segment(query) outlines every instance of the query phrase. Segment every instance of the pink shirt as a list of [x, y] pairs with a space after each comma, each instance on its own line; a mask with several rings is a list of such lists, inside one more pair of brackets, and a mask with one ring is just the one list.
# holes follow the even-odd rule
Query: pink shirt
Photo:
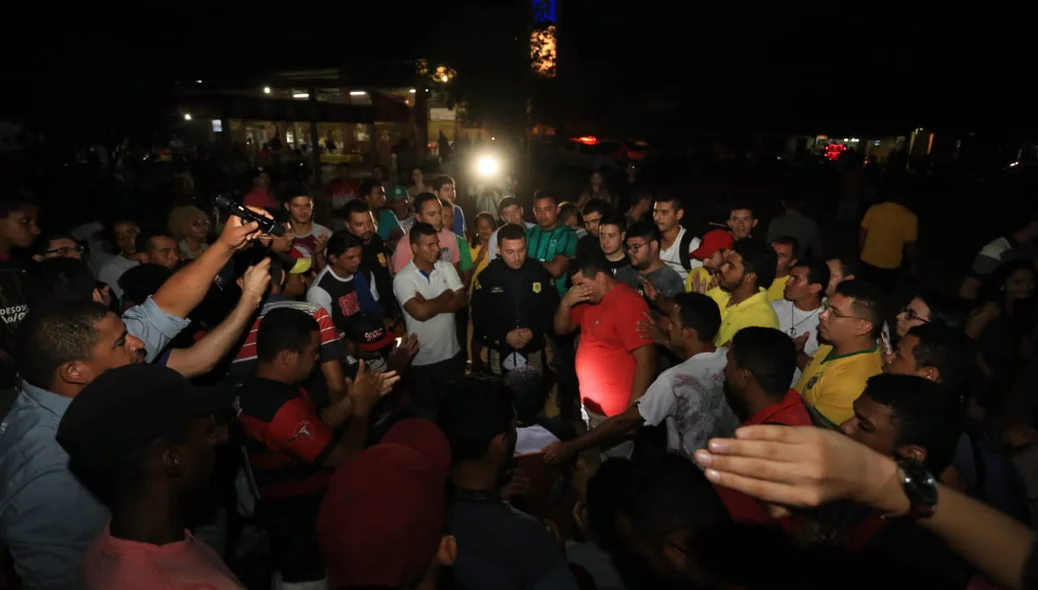
[[[453, 264], [458, 264], [460, 261], [460, 254], [455, 236], [449, 229], [444, 229], [438, 234], [441, 251], [440, 259], [449, 261]], [[413, 251], [410, 246], [409, 233], [402, 237], [394, 251], [392, 259], [392, 264], [394, 273], [398, 272], [409, 264], [413, 258]]]
[[280, 208], [281, 206], [277, 199], [268, 191], [254, 188], [243, 197], [243, 205], [262, 208]]
[[189, 531], [185, 531], [185, 540], [160, 546], [112, 537], [107, 524], [101, 534], [84, 553], [82, 566], [84, 586], [87, 590], [124, 590], [151, 588], [194, 590], [239, 590], [244, 588], [216, 552], [202, 541], [194, 539]]

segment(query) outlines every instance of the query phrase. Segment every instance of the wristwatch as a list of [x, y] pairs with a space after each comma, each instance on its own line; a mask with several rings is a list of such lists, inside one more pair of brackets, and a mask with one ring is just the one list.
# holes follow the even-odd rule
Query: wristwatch
[[927, 518], [933, 515], [938, 501], [938, 494], [937, 481], [922, 463], [916, 460], [907, 458], [900, 458], [896, 460], [898, 468], [898, 474], [902, 488], [910, 503], [909, 511], [902, 518], [916, 519], [921, 518]]

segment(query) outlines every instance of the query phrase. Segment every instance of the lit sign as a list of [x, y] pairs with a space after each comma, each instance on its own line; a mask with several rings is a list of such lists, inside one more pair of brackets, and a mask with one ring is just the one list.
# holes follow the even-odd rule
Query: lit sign
[[833, 143], [826, 146], [825, 149], [824, 156], [831, 161], [837, 161], [844, 151], [848, 149], [846, 145]]
[[557, 18], [557, 0], [532, 0], [532, 10], [534, 23], [543, 24], [555, 23]]

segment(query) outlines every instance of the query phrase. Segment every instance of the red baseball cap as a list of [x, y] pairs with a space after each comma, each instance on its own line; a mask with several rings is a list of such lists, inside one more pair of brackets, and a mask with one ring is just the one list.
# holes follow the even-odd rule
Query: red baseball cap
[[330, 479], [329, 488], [322, 502], [316, 528], [317, 537], [332, 587], [359, 586], [409, 587], [421, 578], [433, 562], [445, 529], [445, 496], [451, 459], [450, 448], [445, 435], [433, 422], [419, 418], [406, 418], [393, 426], [379, 443], [363, 451], [340, 466]]
[[711, 230], [705, 234], [699, 247], [690, 253], [692, 257], [702, 260], [712, 255], [717, 251], [731, 249], [734, 244], [734, 238], [728, 231], [722, 230]]

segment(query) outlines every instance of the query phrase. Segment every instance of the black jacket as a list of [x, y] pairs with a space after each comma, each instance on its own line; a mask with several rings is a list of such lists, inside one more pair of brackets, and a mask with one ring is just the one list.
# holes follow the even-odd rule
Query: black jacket
[[470, 302], [475, 336], [482, 339], [488, 346], [506, 353], [512, 349], [506, 342], [507, 333], [517, 328], [529, 328], [534, 335], [531, 341], [525, 348], [526, 352], [543, 349], [545, 332], [550, 330], [559, 301], [558, 293], [553, 285], [551, 276], [541, 263], [529, 257], [520, 270], [511, 270], [500, 257], [492, 261], [478, 276]]

